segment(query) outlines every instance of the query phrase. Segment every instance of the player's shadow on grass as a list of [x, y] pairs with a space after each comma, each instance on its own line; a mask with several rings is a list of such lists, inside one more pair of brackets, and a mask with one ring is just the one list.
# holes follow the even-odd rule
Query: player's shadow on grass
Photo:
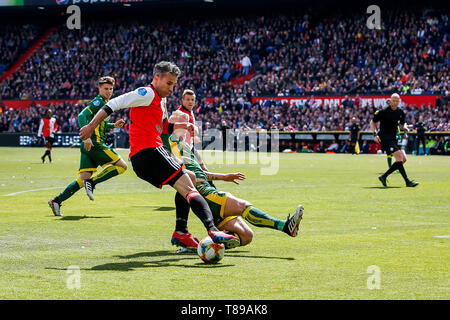
[[[147, 268], [170, 267], [193, 268], [223, 268], [236, 266], [233, 264], [228, 264], [221, 262], [217, 264], [206, 264], [201, 261], [195, 252], [189, 252], [178, 254], [172, 251], [166, 250], [161, 250], [157, 251], [141, 252], [135, 254], [120, 256], [122, 255], [114, 256], [114, 258], [125, 259], [130, 259], [160, 257], [168, 257], [160, 260], [140, 261], [132, 261], [108, 263], [95, 266], [91, 268], [83, 268], [79, 270], [92, 271], [133, 271], [136, 269]], [[228, 251], [229, 257], [233, 257], [257, 259], [269, 259], [294, 260], [294, 258], [288, 257], [255, 256], [253, 255], [239, 255], [239, 253], [244, 253], [249, 251]], [[193, 265], [181, 264], [176, 264], [176, 262], [182, 261], [186, 261], [189, 260], [194, 260], [199, 261]], [[66, 268], [47, 267], [46, 269], [53, 270], [59, 270], [66, 271]]]
[[[163, 250], [158, 251], [142, 252], [123, 256], [119, 255], [113, 257], [123, 259], [130, 259], [148, 257], [172, 256], [175, 254], [171, 251]], [[232, 249], [226, 251], [226, 255], [230, 254], [228, 255], [235, 257], [249, 258], [262, 259], [270, 259], [291, 260], [295, 260], [295, 258], [289, 257], [282, 257], [266, 256], [244, 255], [239, 255], [239, 253], [245, 253], [249, 251], [237, 250], [230, 250]], [[181, 254], [176, 254], [180, 256], [188, 256], [192, 255], [197, 257], [196, 252], [186, 252]]]
[[[113, 263], [109, 263], [92, 267], [91, 269], [86, 269], [84, 270], [103, 271], [132, 271], [137, 268], [171, 267], [194, 268], [217, 268], [230, 267], [235, 265], [222, 263], [216, 264], [206, 264], [200, 261], [199, 258], [195, 252], [188, 252], [180, 254], [176, 254], [175, 252], [166, 250], [159, 250], [161, 251], [144, 252], [123, 256], [114, 256], [115, 258], [124, 259], [129, 259], [151, 257], [168, 257], [162, 260], [140, 261], [132, 261]], [[195, 260], [199, 262], [193, 265], [186, 265], [174, 264], [174, 262], [185, 261], [187, 260]]]
[[239, 253], [245, 253], [249, 251], [228, 250], [230, 251], [225, 252], [230, 255], [230, 256], [244, 258], [264, 259], [272, 259], [287, 260], [291, 261], [296, 259], [292, 257], [284, 257], [266, 256], [259, 256], [251, 255], [239, 255]]
[[162, 207], [151, 205], [135, 205], [132, 207], [147, 208], [156, 208], [155, 211], [172, 211], [176, 209], [175, 207]]
[[396, 186], [386, 186], [388, 187], [380, 186], [369, 186], [371, 187], [367, 186], [369, 187], [364, 187], [362, 188], [369, 189], [387, 189], [396, 188], [400, 188], [402, 187]]
[[56, 221], [78, 221], [84, 219], [99, 219], [112, 218], [112, 216], [89, 216], [83, 215], [85, 216], [64, 216]]

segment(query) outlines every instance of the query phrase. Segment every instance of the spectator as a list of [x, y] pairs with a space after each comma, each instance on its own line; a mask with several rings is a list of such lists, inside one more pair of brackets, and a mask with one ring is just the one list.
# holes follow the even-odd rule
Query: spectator
[[335, 139], [332, 144], [326, 149], [326, 151], [338, 153], [336, 152], [339, 152], [339, 145]]
[[436, 141], [433, 146], [429, 149], [429, 154], [432, 155], [445, 155], [446, 152], [445, 147], [445, 141], [443, 136], [440, 136]]
[[322, 139], [319, 143], [319, 144], [316, 150], [317, 153], [325, 153], [326, 151], [325, 147], [324, 142]]
[[250, 58], [246, 55], [244, 55], [240, 62], [243, 68], [242, 70], [242, 74], [247, 75], [248, 75], [251, 65], [252, 65], [251, 62]]
[[369, 152], [369, 146], [367, 140], [364, 140], [361, 147], [360, 152], [361, 150], [361, 154], [368, 154]]

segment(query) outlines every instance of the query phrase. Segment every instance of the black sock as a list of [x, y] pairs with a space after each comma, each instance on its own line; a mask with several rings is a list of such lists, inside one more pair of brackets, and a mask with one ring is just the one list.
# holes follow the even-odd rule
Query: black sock
[[192, 210], [202, 222], [207, 230], [211, 230], [215, 231], [219, 230], [215, 227], [212, 214], [210, 209], [207, 203], [202, 196], [198, 195], [191, 198], [190, 203]]
[[402, 164], [402, 162], [394, 162], [394, 164], [392, 164], [392, 166], [382, 175], [386, 178], [393, 172], [398, 169], [399, 169], [400, 164]]
[[175, 196], [176, 214], [176, 226], [175, 230], [182, 233], [187, 233], [188, 231], [187, 222], [190, 209], [190, 206], [186, 199], [179, 193], [177, 192]]
[[405, 181], [406, 182], [410, 181], [409, 180], [408, 178], [402, 162], [399, 162], [399, 167], [398, 169]]
[[52, 161], [51, 156], [51, 151], [48, 151], [48, 156], [50, 163]]
[[45, 157], [49, 154], [49, 150], [46, 150], [43, 156], [41, 157], [45, 159]]

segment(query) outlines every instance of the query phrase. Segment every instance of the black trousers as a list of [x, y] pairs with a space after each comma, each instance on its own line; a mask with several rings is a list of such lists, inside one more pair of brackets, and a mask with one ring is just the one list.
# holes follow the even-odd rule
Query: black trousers
[[425, 155], [426, 153], [426, 143], [425, 136], [423, 135], [417, 135], [416, 140], [416, 155], [420, 154], [419, 153], [420, 142], [423, 146], [423, 151]]

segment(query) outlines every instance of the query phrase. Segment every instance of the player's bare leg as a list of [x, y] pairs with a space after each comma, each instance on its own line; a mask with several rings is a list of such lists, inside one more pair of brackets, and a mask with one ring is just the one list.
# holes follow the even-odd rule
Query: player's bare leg
[[[243, 221], [242, 217], [238, 216], [236, 218], [226, 222], [223, 226], [220, 227], [220, 230], [225, 230], [232, 233], [240, 239], [240, 246], [244, 246], [248, 244], [252, 241], [254, 234], [251, 228]], [[231, 249], [231, 248], [226, 246], [226, 249]]]

